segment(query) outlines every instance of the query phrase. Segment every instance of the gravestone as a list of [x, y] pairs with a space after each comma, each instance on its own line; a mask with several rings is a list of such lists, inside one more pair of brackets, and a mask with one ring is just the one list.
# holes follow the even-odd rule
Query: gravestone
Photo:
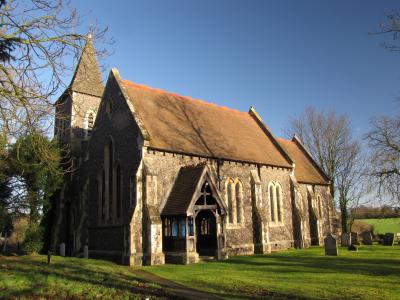
[[358, 236], [356, 232], [351, 232], [351, 244], [354, 245], [358, 245]]
[[65, 256], [65, 243], [61, 243], [60, 246], [60, 256]]
[[328, 234], [326, 238], [324, 240], [325, 251], [325, 255], [336, 256], [338, 255], [338, 251], [337, 247], [336, 240], [331, 234]]
[[48, 250], [47, 255], [47, 263], [50, 264], [51, 264], [51, 252], [52, 251]]
[[88, 258], [89, 256], [89, 254], [88, 245], [85, 245], [84, 248], [84, 252], [83, 250], [84, 254], [84, 258]]
[[358, 247], [356, 245], [352, 244], [348, 247], [349, 252], [350, 251], [354, 251], [357, 252], [358, 251]]
[[351, 244], [351, 235], [348, 233], [343, 233], [341, 237], [341, 246], [345, 247], [349, 247]]
[[365, 245], [372, 245], [372, 236], [371, 232], [367, 231], [366, 231], [362, 233], [363, 243]]
[[383, 245], [386, 246], [393, 246], [394, 242], [394, 233], [386, 233], [383, 240]]

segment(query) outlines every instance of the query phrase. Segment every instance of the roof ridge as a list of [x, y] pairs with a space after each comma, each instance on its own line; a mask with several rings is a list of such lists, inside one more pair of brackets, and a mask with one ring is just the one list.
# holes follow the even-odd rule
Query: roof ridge
[[207, 164], [207, 162], [201, 162], [197, 164], [192, 164], [183, 166], [180, 168], [185, 169], [195, 169], [205, 167]]
[[126, 79], [121, 80], [125, 83], [138, 88], [148, 90], [155, 93], [163, 94], [167, 95], [184, 100], [189, 101], [196, 102], [204, 105], [213, 106], [217, 108], [232, 112], [233, 113], [237, 113], [245, 115], [248, 115], [248, 113], [226, 106], [219, 105], [215, 103], [206, 101], [198, 98], [194, 98], [190, 96], [185, 96], [172, 92], [158, 88], [154, 88], [149, 86], [145, 84], [142, 84], [136, 83]]

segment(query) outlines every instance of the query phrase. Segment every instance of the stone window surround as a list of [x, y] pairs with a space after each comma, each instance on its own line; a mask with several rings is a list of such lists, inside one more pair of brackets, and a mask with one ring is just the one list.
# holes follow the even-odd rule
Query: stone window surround
[[[284, 212], [283, 205], [284, 201], [283, 200], [284, 196], [282, 187], [280, 183], [278, 182], [271, 181], [268, 186], [268, 197], [269, 207], [268, 209], [270, 218], [272, 216], [271, 207], [271, 201], [270, 188], [272, 187], [273, 192], [272, 196], [272, 200], [274, 205], [274, 212], [273, 212], [275, 220], [274, 221], [270, 220], [269, 225], [271, 227], [275, 227], [284, 226]], [[279, 204], [280, 214], [280, 220], [278, 220], [278, 206]], [[277, 190], [279, 194], [279, 203], [277, 203]]]
[[[86, 130], [85, 135], [86, 139], [87, 138], [90, 136], [89, 133], [89, 128], [92, 132], [94, 125], [94, 124], [96, 117], [96, 112], [94, 110], [90, 109], [85, 113], [84, 122], [84, 129]], [[89, 127], [89, 116], [92, 115], [93, 117], [93, 121], [91, 130]]]
[[[100, 214], [99, 219], [99, 224], [110, 224], [122, 220], [123, 212], [123, 201], [124, 197], [123, 190], [123, 179], [124, 181], [121, 162], [117, 159], [115, 159], [115, 142], [112, 136], [108, 136], [108, 142], [104, 145], [103, 163], [98, 176], [99, 187], [101, 182], [101, 188], [98, 193], [99, 209]], [[120, 181], [118, 184], [118, 166], [120, 173]], [[103, 185], [108, 186], [108, 188], [103, 189]], [[112, 182], [109, 182], [111, 178]], [[103, 177], [103, 172], [105, 173]]]
[[[238, 229], [244, 227], [244, 214], [243, 191], [243, 184], [239, 178], [232, 179], [231, 177], [227, 177], [225, 181], [225, 200], [228, 207], [228, 214], [229, 212], [229, 204], [228, 187], [229, 183], [231, 186], [230, 193], [231, 191], [232, 211], [232, 223], [229, 222], [229, 214], [225, 219], [227, 229]], [[238, 213], [237, 212], [237, 200], [236, 189], [239, 185], [240, 201], [239, 199], [240, 205], [240, 221], [237, 220]]]
[[324, 214], [323, 210], [323, 207], [322, 198], [320, 194], [317, 194], [316, 199], [316, 206], [317, 206], [316, 208], [319, 214], [319, 217], [322, 221], [323, 219]]

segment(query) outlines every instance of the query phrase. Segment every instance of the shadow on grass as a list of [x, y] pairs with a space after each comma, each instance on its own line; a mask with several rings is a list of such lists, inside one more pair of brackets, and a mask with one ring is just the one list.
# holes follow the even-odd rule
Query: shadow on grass
[[[339, 273], [358, 274], [376, 276], [386, 276], [388, 275], [400, 277], [400, 253], [396, 253], [400, 248], [395, 247], [387, 249], [396, 254], [392, 257], [388, 255], [381, 258], [366, 257], [366, 254], [374, 254], [375, 249], [371, 249], [367, 248], [366, 252], [362, 252], [354, 253], [350, 256], [340, 256], [308, 255], [285, 255], [282, 253], [275, 253], [266, 255], [246, 256], [239, 256], [219, 263], [225, 264], [240, 265], [244, 267], [249, 266], [250, 270], [253, 267], [267, 268], [276, 267], [280, 273], [290, 272], [291, 273], [296, 272], [305, 273], [309, 272], [314, 273], [317, 271], [327, 273]], [[341, 249], [341, 251], [349, 251], [346, 249]]]
[[[13, 258], [0, 261], [0, 278], [5, 278], [9, 274], [18, 281], [22, 280], [30, 286], [19, 288], [17, 284], [11, 288], [5, 289], [0, 289], [0, 299], [30, 297], [35, 296], [56, 298], [85, 297], [91, 290], [98, 289], [99, 293], [98, 297], [102, 297], [102, 293], [112, 293], [107, 295], [108, 298], [113, 295], [118, 298], [118, 294], [128, 294], [131, 298], [135, 295], [159, 298], [165, 298], [169, 295], [161, 289], [138, 277], [130, 274], [124, 274], [121, 269], [117, 272], [96, 269], [96, 264], [92, 265], [82, 264], [72, 261], [68, 261], [60, 263], [56, 262], [50, 265], [44, 262], [22, 258]], [[76, 295], [65, 287], [76, 283], [84, 283], [84, 287], [82, 291], [83, 295]], [[65, 285], [64, 287], [60, 286], [52, 286], [48, 281], [49, 276]], [[114, 266], [109, 263], [105, 263], [107, 268], [120, 267], [116, 265]], [[132, 271], [127, 268], [126, 272]]]

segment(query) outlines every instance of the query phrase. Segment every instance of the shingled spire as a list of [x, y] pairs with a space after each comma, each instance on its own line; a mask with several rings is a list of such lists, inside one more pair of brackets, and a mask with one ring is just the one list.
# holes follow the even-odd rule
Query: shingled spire
[[97, 60], [95, 50], [93, 44], [92, 35], [88, 33], [86, 44], [83, 49], [78, 65], [76, 69], [70, 85], [70, 90], [91, 95], [101, 97], [104, 89], [101, 74]]

